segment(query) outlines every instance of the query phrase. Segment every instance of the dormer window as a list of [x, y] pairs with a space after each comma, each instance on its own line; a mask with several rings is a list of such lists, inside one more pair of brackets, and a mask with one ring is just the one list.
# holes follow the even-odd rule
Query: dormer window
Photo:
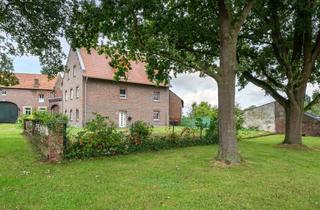
[[6, 89], [0, 89], [0, 93], [2, 96], [6, 96], [7, 94], [7, 93]]
[[39, 94], [39, 103], [44, 103], [45, 99], [45, 98], [44, 94]]
[[120, 88], [120, 99], [127, 99], [126, 89], [124, 88]]

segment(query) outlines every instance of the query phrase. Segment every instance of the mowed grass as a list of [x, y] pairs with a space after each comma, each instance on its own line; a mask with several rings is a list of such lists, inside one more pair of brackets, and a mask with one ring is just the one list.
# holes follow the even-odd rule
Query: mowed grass
[[284, 136], [272, 136], [240, 141], [241, 154], [245, 161], [243, 164], [230, 168], [225, 168], [215, 165], [213, 160], [217, 150], [217, 146], [201, 146], [155, 152], [143, 153], [107, 158], [67, 161], [60, 164], [50, 164], [41, 162], [30, 144], [20, 135], [21, 131], [14, 125], [2, 125], [0, 127], [0, 209], [320, 209], [320, 138], [305, 137], [303, 142], [311, 149], [305, 150], [298, 150], [281, 148], [277, 146]]

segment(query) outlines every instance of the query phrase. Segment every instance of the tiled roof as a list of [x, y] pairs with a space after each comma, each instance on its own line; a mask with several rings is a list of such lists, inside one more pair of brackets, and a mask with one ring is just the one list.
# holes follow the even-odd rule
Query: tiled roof
[[[109, 65], [110, 59], [111, 58], [107, 58], [103, 55], [99, 55], [96, 50], [92, 49], [90, 50], [90, 54], [88, 53], [86, 49], [82, 48], [79, 50], [81, 58], [83, 62], [85, 70], [84, 76], [86, 76], [92, 78], [111, 80], [114, 80], [114, 73], [117, 71]], [[145, 70], [145, 65], [144, 63], [132, 61], [131, 63], [131, 67], [132, 69], [128, 71], [127, 76], [127, 80], [122, 82], [127, 82], [141, 84], [152, 85], [156, 85], [149, 80]]]
[[[15, 73], [15, 75], [19, 81], [19, 84], [12, 86], [11, 86], [7, 88], [26, 89], [34, 89], [49, 90], [53, 90], [55, 85], [56, 79], [53, 79], [49, 80], [47, 75], [43, 74], [35, 74], [19, 73]], [[39, 81], [38, 85], [36, 84], [35, 83], [36, 78]]]

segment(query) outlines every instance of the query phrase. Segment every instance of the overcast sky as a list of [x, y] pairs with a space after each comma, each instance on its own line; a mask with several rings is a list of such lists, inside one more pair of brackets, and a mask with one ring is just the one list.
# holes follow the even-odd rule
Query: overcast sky
[[[200, 103], [198, 102], [204, 101], [208, 102], [213, 105], [217, 105], [218, 101], [218, 97], [217, 86], [216, 82], [210, 77], [201, 78], [196, 74], [181, 74], [176, 78], [172, 79], [171, 84], [173, 91], [183, 99], [185, 104], [184, 113], [187, 113], [190, 109], [192, 103], [195, 102]], [[266, 96], [264, 91], [257, 87], [251, 84], [249, 84], [246, 88], [240, 91], [236, 90], [236, 103], [240, 104], [241, 108], [246, 108], [252, 105], [261, 105], [273, 101], [273, 100], [270, 96]], [[16, 72], [29, 73], [40, 73], [41, 67], [39, 61], [37, 57], [29, 56], [24, 56], [22, 57], [16, 57], [14, 60], [14, 67]], [[69, 50], [69, 47], [66, 41], [62, 40], [63, 50], [67, 54]], [[308, 89], [308, 94], [312, 94], [315, 87], [310, 85]]]

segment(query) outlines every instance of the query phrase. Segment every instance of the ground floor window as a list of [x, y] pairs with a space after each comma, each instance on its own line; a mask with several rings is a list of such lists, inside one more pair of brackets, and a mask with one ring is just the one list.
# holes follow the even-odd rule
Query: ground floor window
[[30, 106], [24, 106], [23, 109], [23, 114], [26, 115], [31, 115], [32, 113], [32, 107]]
[[71, 121], [73, 121], [73, 113], [72, 109], [70, 110], [69, 119]]
[[154, 111], [153, 114], [153, 120], [155, 121], [159, 121], [160, 119], [160, 111]]
[[45, 106], [39, 106], [38, 109], [40, 111], [47, 111], [47, 107]]
[[79, 111], [80, 110], [76, 109], [76, 121], [79, 122]]

